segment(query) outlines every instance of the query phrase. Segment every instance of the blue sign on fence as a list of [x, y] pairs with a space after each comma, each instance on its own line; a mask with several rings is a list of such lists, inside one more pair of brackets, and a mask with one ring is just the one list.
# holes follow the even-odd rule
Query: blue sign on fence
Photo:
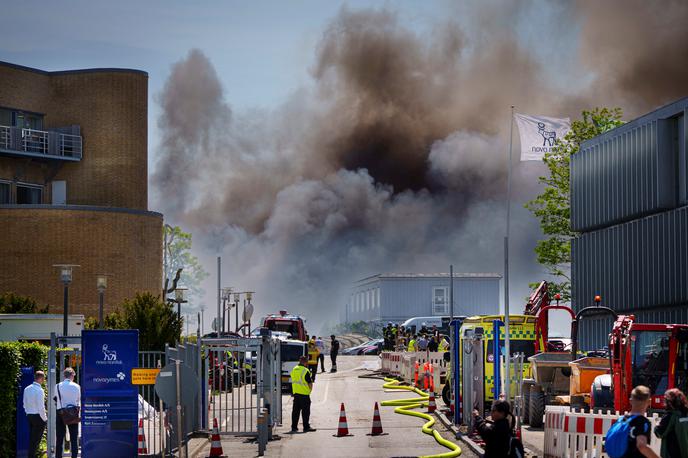
[[137, 457], [137, 438], [138, 394], [137, 387], [131, 384], [131, 369], [138, 367], [138, 330], [91, 330], [82, 332], [82, 370], [81, 374], [82, 400], [81, 418], [82, 422], [82, 457]]

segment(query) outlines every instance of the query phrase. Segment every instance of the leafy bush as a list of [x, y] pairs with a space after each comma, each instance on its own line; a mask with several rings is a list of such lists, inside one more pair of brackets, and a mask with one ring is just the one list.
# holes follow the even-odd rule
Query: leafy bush
[[[149, 293], [137, 294], [133, 300], [125, 300], [121, 306], [120, 310], [107, 314], [104, 318], [104, 328], [109, 329], [139, 329], [139, 351], [163, 351], [166, 344], [174, 345], [180, 337], [182, 329], [182, 320], [178, 317], [171, 304], [162, 302], [159, 297]], [[86, 329], [97, 329], [97, 320], [87, 320]]]
[[35, 370], [46, 370], [48, 347], [37, 343], [11, 342], [0, 342], [0, 410], [1, 414], [0, 419], [0, 456], [14, 456], [16, 447], [15, 427], [16, 423], [16, 405], [18, 396], [23, 394], [19, 392], [17, 384], [20, 376], [20, 367], [32, 366]]
[[32, 298], [24, 296], [20, 296], [9, 292], [0, 295], [0, 313], [48, 313], [48, 307], [47, 305], [40, 307], [36, 301]]

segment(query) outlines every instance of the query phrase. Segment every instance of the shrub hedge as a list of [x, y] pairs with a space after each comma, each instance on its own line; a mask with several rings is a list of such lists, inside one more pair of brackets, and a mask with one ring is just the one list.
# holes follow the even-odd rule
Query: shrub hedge
[[23, 395], [19, 391], [17, 384], [21, 373], [20, 368], [29, 366], [37, 370], [46, 371], [48, 347], [37, 343], [13, 342], [0, 342], [0, 456], [14, 456], [16, 447], [15, 427], [16, 423], [16, 405], [18, 396]]

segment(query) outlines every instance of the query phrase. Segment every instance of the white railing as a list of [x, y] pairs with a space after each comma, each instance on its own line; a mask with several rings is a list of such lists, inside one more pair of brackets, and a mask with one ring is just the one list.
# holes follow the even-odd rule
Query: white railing
[[32, 129], [28, 129], [6, 126], [0, 126], [0, 149], [19, 152], [78, 159], [82, 159], [82, 137], [79, 135], [65, 134], [58, 131], [44, 131]]

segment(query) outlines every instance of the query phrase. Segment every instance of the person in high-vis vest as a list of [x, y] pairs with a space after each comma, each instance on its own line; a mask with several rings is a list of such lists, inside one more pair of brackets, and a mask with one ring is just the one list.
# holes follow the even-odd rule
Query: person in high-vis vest
[[314, 336], [308, 343], [308, 369], [310, 369], [313, 382], [315, 382], [318, 364], [318, 361], [320, 353], [316, 345]]
[[442, 335], [440, 339], [439, 347], [439, 351], [441, 352], [445, 352], [449, 350], [449, 342], [446, 335]]
[[299, 415], [302, 419], [303, 427], [303, 432], [312, 432], [317, 430], [310, 426], [309, 422], [311, 401], [310, 396], [313, 386], [313, 382], [310, 371], [306, 366], [309, 359], [305, 356], [299, 357], [299, 364], [293, 368], [290, 375], [291, 377], [293, 399], [291, 433], [298, 433], [298, 425]]
[[407, 351], [410, 352], [415, 352], [416, 350], [416, 337], [414, 334], [411, 338], [410, 342], [409, 340]]

